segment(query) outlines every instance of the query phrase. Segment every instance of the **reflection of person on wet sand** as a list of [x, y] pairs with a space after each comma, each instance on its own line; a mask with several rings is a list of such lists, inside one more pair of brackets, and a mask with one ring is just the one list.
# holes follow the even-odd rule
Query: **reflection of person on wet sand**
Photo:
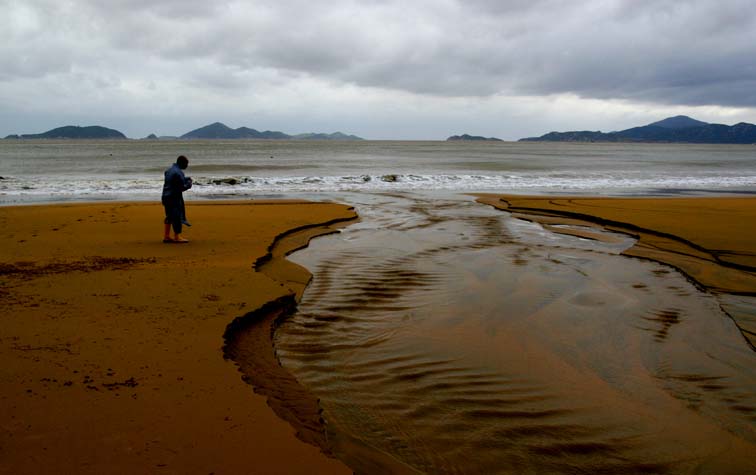
[[[165, 178], [161, 201], [165, 209], [164, 234], [163, 243], [188, 243], [189, 241], [181, 237], [182, 228], [182, 224], [190, 225], [186, 220], [183, 196], [183, 192], [192, 187], [192, 179], [185, 176], [183, 171], [188, 167], [189, 160], [183, 155], [178, 157], [175, 163], [165, 171]], [[174, 238], [170, 238], [170, 232], [172, 226], [174, 233]]]

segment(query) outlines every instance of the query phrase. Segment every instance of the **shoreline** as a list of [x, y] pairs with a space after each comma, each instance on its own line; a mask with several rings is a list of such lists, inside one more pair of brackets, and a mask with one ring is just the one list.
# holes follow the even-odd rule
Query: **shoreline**
[[[540, 196], [493, 194], [476, 194], [477, 201], [511, 213], [515, 217], [540, 224], [552, 232], [571, 235], [586, 239], [605, 239], [598, 232], [591, 232], [591, 227], [629, 235], [638, 240], [632, 247], [622, 252], [624, 256], [653, 260], [673, 267], [696, 285], [712, 293], [756, 297], [756, 247], [749, 237], [756, 235], [756, 198], [751, 196], [705, 197], [638, 197]], [[751, 348], [756, 350], [756, 320], [749, 318], [739, 318], [723, 307], [733, 319]]]
[[290, 373], [281, 366], [275, 353], [273, 335], [280, 322], [296, 311], [297, 304], [313, 276], [308, 270], [285, 259], [289, 254], [306, 247], [312, 239], [334, 233], [340, 228], [356, 222], [358, 218], [339, 219], [320, 224], [289, 229], [278, 235], [268, 247], [266, 254], [256, 259], [252, 267], [256, 272], [260, 272], [285, 285], [291, 292], [276, 299], [267, 302], [259, 308], [230, 322], [224, 333], [223, 357], [236, 364], [244, 382], [250, 385], [256, 393], [265, 396], [268, 404], [279, 417], [294, 427], [298, 439], [317, 447], [326, 455], [333, 456], [326, 438], [325, 424], [317, 398], [303, 387]]
[[[253, 388], [256, 393], [266, 396], [268, 404], [279, 417], [293, 426], [299, 439], [319, 448], [326, 455], [335, 457], [334, 450], [351, 455], [342, 462], [365, 469], [369, 466], [369, 473], [415, 474], [420, 473], [390, 455], [364, 443], [344, 432], [338, 432], [338, 437], [329, 440], [327, 426], [319, 399], [282, 366], [276, 354], [274, 335], [279, 326], [297, 310], [297, 306], [313, 275], [305, 268], [284, 258], [290, 254], [307, 247], [312, 239], [336, 233], [339, 228], [350, 225], [360, 219], [336, 220], [321, 226], [290, 230], [280, 234], [269, 247], [267, 254], [257, 259], [254, 265], [256, 270], [286, 284], [294, 292], [268, 302], [260, 308], [231, 322], [224, 333], [224, 357], [234, 362], [242, 374], [242, 379]], [[307, 277], [304, 281], [296, 278], [303, 275]]]
[[[329, 224], [357, 219], [352, 208], [342, 204], [263, 200], [191, 203], [187, 212], [196, 225], [185, 234], [192, 241], [187, 247], [160, 243], [162, 211], [160, 204], [135, 202], [82, 203], [1, 208], [0, 295], [5, 311], [0, 316], [5, 331], [0, 340], [0, 357], [3, 361], [0, 422], [0, 473], [37, 473], [50, 470], [80, 473], [124, 473], [164, 471], [170, 473], [351, 473], [345, 465], [295, 437], [295, 430], [271, 410], [266, 399], [242, 382], [236, 365], [223, 358], [224, 334], [236, 316], [251, 314], [269, 302], [293, 294], [290, 286], [310, 280], [304, 268], [293, 269], [289, 279], [252, 270], [253, 262], [271, 252], [271, 247], [283, 234], [295, 239], [333, 232]], [[274, 253], [271, 266], [283, 259]]]

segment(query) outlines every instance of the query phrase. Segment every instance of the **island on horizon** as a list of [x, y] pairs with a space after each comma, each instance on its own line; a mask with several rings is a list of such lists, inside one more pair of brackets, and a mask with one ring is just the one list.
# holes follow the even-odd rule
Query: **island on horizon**
[[463, 134], [461, 135], [454, 135], [447, 138], [446, 141], [489, 141], [502, 142], [503, 140], [495, 137], [491, 137], [475, 136], [467, 134]]
[[[704, 122], [682, 115], [678, 115], [645, 125], [614, 132], [586, 131], [550, 132], [541, 136], [521, 138], [518, 142], [579, 142], [583, 143], [598, 142], [621, 143], [687, 143], [710, 144], [756, 144], [756, 125], [743, 122], [731, 126]], [[338, 141], [361, 141], [365, 138], [340, 132], [327, 133], [314, 132], [291, 135], [280, 131], [261, 131], [247, 127], [232, 128], [220, 122], [216, 122], [190, 131], [180, 136], [160, 136], [154, 133], [137, 140], [154, 141], [159, 140], [295, 140]], [[5, 137], [6, 140], [32, 140], [37, 139], [60, 140], [129, 140], [128, 136], [117, 130], [97, 125], [91, 126], [79, 126], [67, 125], [36, 134], [12, 134]], [[445, 141], [503, 142], [504, 140], [494, 137], [475, 136], [466, 133], [448, 137]]]
[[[139, 140], [177, 140], [202, 139], [206, 140], [221, 139], [250, 139], [273, 140], [313, 140], [352, 141], [364, 139], [355, 135], [349, 135], [341, 132], [327, 133], [319, 133], [315, 132], [292, 135], [277, 131], [267, 131], [262, 132], [248, 127], [241, 127], [233, 129], [220, 122], [215, 123], [187, 132], [179, 137], [173, 136], [159, 136], [153, 133]], [[128, 140], [127, 136], [120, 131], [100, 126], [72, 126], [68, 125], [37, 134], [11, 134], [4, 138], [10, 140], [59, 139], [80, 139], [84, 140], [99, 139], [119, 139]]]
[[252, 128], [244, 127], [233, 129], [220, 122], [216, 122], [188, 132], [180, 137], [182, 139], [253, 139], [276, 140], [364, 140], [363, 138], [353, 135], [349, 135], [339, 132], [335, 132], [330, 134], [324, 133], [306, 133], [294, 135], [290, 135], [279, 131], [271, 131], [267, 130], [262, 132]]
[[128, 139], [122, 132], [112, 129], [100, 126], [63, 126], [42, 133], [36, 134], [7, 135], [4, 139], [124, 139]]
[[756, 125], [743, 122], [731, 126], [703, 122], [683, 115], [679, 115], [646, 125], [615, 132], [587, 131], [552, 132], [538, 137], [521, 138], [519, 142], [612, 142], [685, 143], [716, 144], [756, 144]]

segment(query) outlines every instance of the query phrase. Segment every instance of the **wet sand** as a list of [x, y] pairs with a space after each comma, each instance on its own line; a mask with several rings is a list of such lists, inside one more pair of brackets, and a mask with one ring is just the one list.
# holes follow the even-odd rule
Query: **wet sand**
[[[745, 473], [756, 470], [756, 361], [746, 339], [754, 289], [739, 276], [752, 274], [752, 202], [693, 201], [662, 211], [632, 199], [624, 203], [580, 198], [548, 205], [526, 197], [480, 197], [508, 214], [465, 198], [383, 193], [344, 195], [344, 201], [357, 204], [362, 221], [336, 235], [314, 241], [291, 259], [315, 273], [314, 282], [303, 268], [282, 258], [356, 215], [347, 206], [297, 203], [191, 203], [189, 246], [160, 244], [162, 208], [151, 204], [118, 203], [0, 208], [0, 362], [0, 473], [74, 472], [79, 473], [332, 473], [598, 473]], [[709, 210], [706, 225], [698, 227], [680, 210]], [[681, 269], [695, 261], [688, 278], [668, 266], [625, 256], [641, 254]], [[733, 324], [732, 309], [741, 310], [740, 329]], [[351, 468], [323, 454], [332, 452]], [[708, 225], [707, 240], [697, 239]], [[289, 315], [299, 297], [299, 311]]]
[[[348, 206], [297, 202], [191, 203], [188, 216], [195, 225], [184, 233], [192, 241], [189, 245], [161, 244], [163, 208], [158, 204], [112, 203], [0, 207], [0, 469], [1, 473], [351, 473], [345, 465], [297, 438], [293, 428], [274, 414], [263, 397], [244, 383], [235, 364], [223, 358], [224, 334], [234, 334], [229, 324], [270, 302], [301, 292], [311, 276], [301, 267], [278, 263], [286, 252], [306, 244], [312, 236], [331, 231], [327, 225], [356, 217]], [[253, 271], [252, 265], [263, 257], [275, 270], [267, 273]], [[287, 233], [288, 244], [276, 247], [278, 254], [265, 258], [277, 237]]]
[[[275, 333], [276, 352], [282, 364], [321, 400], [331, 450], [360, 473], [390, 472], [453, 473], [752, 473], [756, 468], [756, 355], [723, 306], [724, 293], [709, 291], [668, 265], [624, 255], [637, 244], [635, 238], [584, 221], [551, 216], [545, 227], [460, 196], [416, 193], [347, 194], [343, 199], [355, 205], [362, 219], [339, 234], [317, 240], [290, 258], [311, 270], [315, 276], [295, 314], [285, 320]], [[753, 296], [741, 295], [744, 306], [753, 305]], [[395, 462], [389, 471], [385, 459]]]
[[[478, 201], [513, 213], [517, 217], [540, 223], [552, 231], [592, 239], [602, 238], [589, 227], [597, 225], [604, 229], [631, 235], [638, 240], [632, 247], [624, 251], [623, 255], [651, 259], [671, 265], [708, 290], [717, 293], [756, 296], [756, 197], [640, 198], [605, 198], [498, 195], [482, 195]], [[733, 304], [732, 313], [743, 333], [752, 345], [756, 342], [756, 317]]]

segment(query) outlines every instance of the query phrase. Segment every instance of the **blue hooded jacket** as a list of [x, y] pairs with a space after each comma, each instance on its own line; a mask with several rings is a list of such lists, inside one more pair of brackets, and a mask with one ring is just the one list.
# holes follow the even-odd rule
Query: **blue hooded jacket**
[[191, 188], [192, 184], [191, 180], [186, 178], [183, 172], [176, 162], [172, 166], [165, 171], [165, 180], [162, 195], [162, 199], [171, 198], [176, 198], [181, 197], [183, 192]]

